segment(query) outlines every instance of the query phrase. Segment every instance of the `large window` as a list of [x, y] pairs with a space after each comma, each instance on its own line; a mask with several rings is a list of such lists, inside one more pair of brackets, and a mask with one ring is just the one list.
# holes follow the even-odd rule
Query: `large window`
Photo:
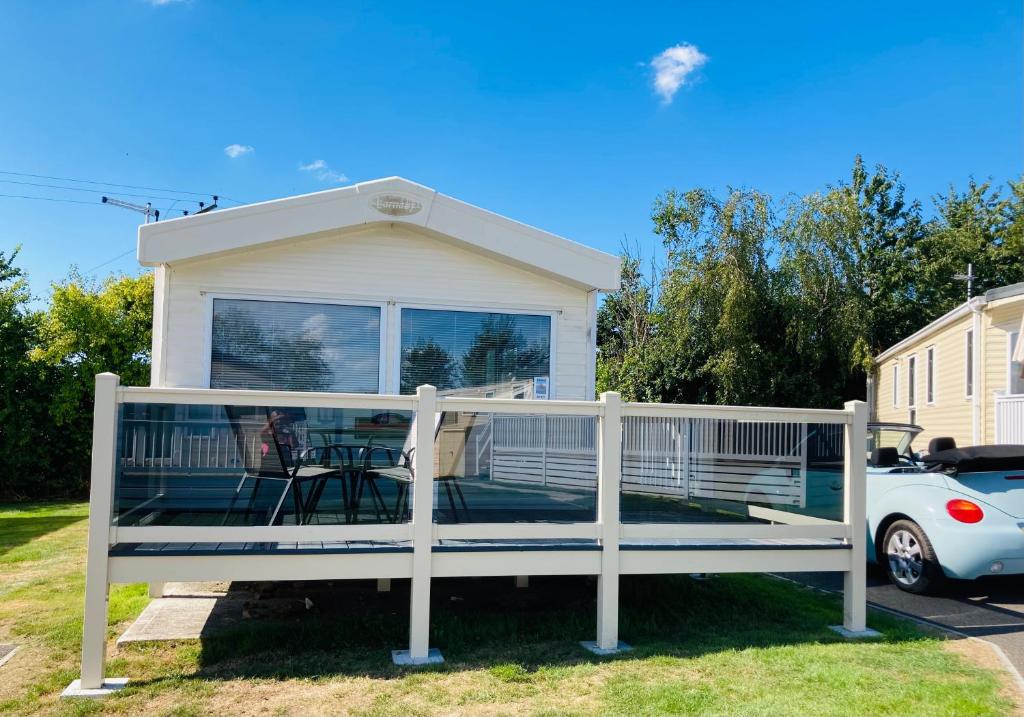
[[538, 315], [402, 308], [401, 313], [401, 340], [400, 387], [403, 394], [414, 393], [417, 385], [432, 384], [440, 391], [499, 397], [532, 397], [545, 392], [551, 374], [551, 316]]
[[375, 393], [380, 389], [380, 342], [381, 312], [380, 307], [309, 303], [294, 301], [265, 301], [217, 298], [213, 303], [210, 387], [218, 388]]

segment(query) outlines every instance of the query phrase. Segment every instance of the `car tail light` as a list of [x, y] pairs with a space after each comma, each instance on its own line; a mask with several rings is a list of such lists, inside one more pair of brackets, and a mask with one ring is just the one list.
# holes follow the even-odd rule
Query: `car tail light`
[[947, 511], [951, 517], [958, 521], [971, 524], [980, 522], [984, 516], [982, 509], [976, 504], [968, 500], [960, 499], [955, 499], [947, 502], [946, 507]]

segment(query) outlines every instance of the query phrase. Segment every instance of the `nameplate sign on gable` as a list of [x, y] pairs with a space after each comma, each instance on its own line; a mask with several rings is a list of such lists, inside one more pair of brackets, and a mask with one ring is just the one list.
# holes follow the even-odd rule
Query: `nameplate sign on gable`
[[374, 197], [370, 202], [370, 206], [383, 214], [390, 216], [408, 216], [413, 215], [421, 211], [423, 206], [422, 203], [414, 199], [394, 194], [382, 194]]

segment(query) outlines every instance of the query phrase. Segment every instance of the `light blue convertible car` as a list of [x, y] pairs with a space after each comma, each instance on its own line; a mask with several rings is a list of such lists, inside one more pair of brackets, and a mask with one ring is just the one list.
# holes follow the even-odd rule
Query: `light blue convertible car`
[[867, 509], [869, 559], [885, 568], [891, 580], [901, 589], [915, 593], [936, 592], [947, 578], [972, 579], [987, 575], [1024, 573], [1024, 446], [981, 446], [958, 449], [951, 438], [933, 438], [925, 456], [912, 452], [911, 442], [923, 430], [917, 425], [871, 423], [868, 427]]

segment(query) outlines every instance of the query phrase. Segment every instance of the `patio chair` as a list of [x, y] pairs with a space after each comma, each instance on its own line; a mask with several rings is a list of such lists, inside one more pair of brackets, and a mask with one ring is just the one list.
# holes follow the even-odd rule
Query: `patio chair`
[[[367, 456], [367, 465], [362, 476], [362, 481], [371, 488], [379, 521], [382, 511], [389, 522], [397, 522], [408, 510], [408, 499], [414, 476], [414, 468], [413, 457], [415, 453], [415, 446], [408, 451], [381, 447], [370, 448], [371, 452], [381, 451], [391, 459], [392, 465], [383, 467], [373, 467], [370, 455]], [[459, 517], [459, 510], [456, 506], [455, 497], [457, 495], [467, 522], [470, 516], [468, 505], [463, 492], [458, 482], [458, 476], [448, 475], [435, 478], [444, 488], [449, 505], [456, 522], [460, 522]], [[396, 496], [394, 513], [388, 511], [376, 481], [383, 479], [396, 482]]]
[[[327, 464], [326, 458], [321, 465], [308, 463], [309, 458], [315, 450], [296, 451], [282, 443], [278, 425], [283, 414], [268, 408], [245, 411], [243, 407], [225, 406], [226, 411], [244, 467], [244, 471], [223, 519], [223, 525], [233, 513], [247, 481], [252, 480], [253, 485], [245, 511], [246, 518], [251, 516], [264, 483], [269, 482], [280, 485], [280, 493], [265, 514], [266, 525], [282, 524], [283, 516], [282, 510], [286, 500], [291, 496], [296, 524], [304, 524], [315, 509], [317, 501], [327, 480], [340, 475], [340, 470]], [[302, 487], [306, 484], [310, 484], [308, 493], [304, 496]]]
[[[363, 458], [370, 445], [366, 444], [329, 443], [310, 449], [321, 454], [321, 465], [325, 467], [336, 467], [337, 475], [329, 475], [325, 478], [316, 482], [307, 496], [304, 511], [308, 515], [314, 514], [329, 479], [335, 477], [339, 478], [340, 486], [340, 499], [345, 512], [345, 523], [355, 522], [355, 497], [363, 464]], [[331, 462], [332, 456], [336, 459], [336, 463]]]
[[[364, 451], [362, 464], [357, 475], [354, 502], [354, 520], [358, 522], [358, 515], [364, 492], [368, 492], [372, 502], [377, 521], [398, 522], [407, 508], [409, 490], [413, 480], [412, 451], [406, 452], [396, 448], [369, 445]], [[383, 479], [395, 483], [396, 495], [393, 513], [388, 507], [379, 485]], [[383, 464], [376, 463], [379, 456], [383, 456], [384, 460]]]

